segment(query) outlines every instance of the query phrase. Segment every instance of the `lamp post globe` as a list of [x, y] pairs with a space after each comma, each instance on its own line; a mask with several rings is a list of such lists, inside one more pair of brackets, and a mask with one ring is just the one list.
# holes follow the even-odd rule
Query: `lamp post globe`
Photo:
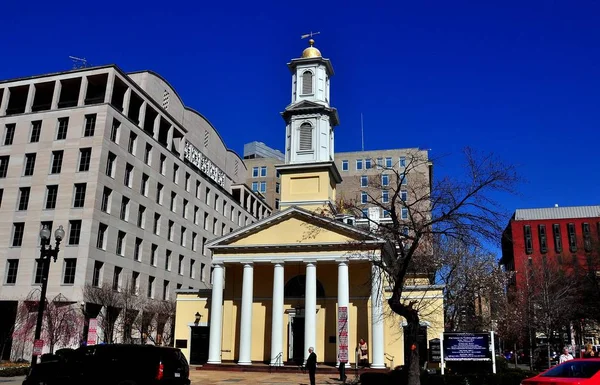
[[49, 240], [51, 232], [50, 231], [47, 226], [48, 225], [44, 225], [42, 229], [40, 231], [40, 236], [43, 241], [45, 241]]
[[65, 235], [65, 230], [64, 230], [62, 225], [60, 225], [55, 232], [55, 240], [59, 242], [63, 240]]

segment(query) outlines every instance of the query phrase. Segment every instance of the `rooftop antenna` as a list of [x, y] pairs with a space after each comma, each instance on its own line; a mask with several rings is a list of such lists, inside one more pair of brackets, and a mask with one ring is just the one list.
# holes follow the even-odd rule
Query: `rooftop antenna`
[[363, 152], [364, 150], [364, 132], [363, 119], [363, 115], [361, 111], [361, 147]]
[[301, 39], [304, 39], [309, 37], [311, 38], [315, 35], [317, 35], [321, 33], [319, 32], [312, 32], [311, 30], [311, 32], [307, 34], [301, 35]]
[[88, 67], [88, 63], [86, 59], [73, 56], [69, 56], [69, 58], [73, 63], [73, 69], [79, 69]]

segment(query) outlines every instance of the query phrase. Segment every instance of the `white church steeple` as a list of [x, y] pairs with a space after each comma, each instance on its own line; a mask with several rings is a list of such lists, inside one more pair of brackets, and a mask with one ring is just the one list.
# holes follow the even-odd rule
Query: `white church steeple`
[[309, 46], [303, 52], [301, 58], [293, 59], [288, 65], [292, 74], [292, 92], [291, 103], [282, 114], [286, 122], [286, 163], [299, 163], [333, 161], [334, 151], [334, 127], [340, 124], [336, 109], [330, 106], [330, 78], [334, 73], [333, 68], [329, 60], [322, 57], [320, 51], [314, 47], [314, 39], [309, 39]]
[[334, 162], [334, 129], [339, 123], [337, 110], [330, 106], [330, 78], [335, 73], [329, 60], [322, 57], [321, 53], [314, 45], [314, 40], [310, 39], [309, 46], [303, 52], [300, 58], [292, 59], [288, 66], [292, 74], [292, 101], [281, 114], [286, 123], [285, 164], [276, 166], [281, 176], [281, 184], [282, 188], [280, 206], [282, 210], [290, 206], [297, 206], [320, 212], [326, 209], [335, 212], [335, 197], [336, 185], [341, 182], [341, 177]]

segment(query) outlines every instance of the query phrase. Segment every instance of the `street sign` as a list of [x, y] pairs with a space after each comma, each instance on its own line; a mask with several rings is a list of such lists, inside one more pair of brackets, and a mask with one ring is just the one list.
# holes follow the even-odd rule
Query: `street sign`
[[343, 307], [339, 306], [338, 309], [338, 344], [339, 342], [338, 351], [338, 358], [339, 362], [348, 363], [348, 316], [347, 307]]
[[44, 343], [44, 341], [40, 339], [34, 341], [33, 351], [33, 355], [37, 356], [41, 356], [43, 351]]
[[440, 339], [436, 338], [429, 341], [429, 362], [436, 363], [442, 362], [441, 361], [441, 344]]
[[492, 353], [490, 347], [490, 333], [444, 333], [443, 338], [444, 338], [443, 345], [444, 361], [492, 361]]
[[90, 318], [89, 321], [88, 331], [87, 340], [87, 344], [88, 346], [93, 345], [95, 345], [97, 340], [97, 319], [95, 318]]

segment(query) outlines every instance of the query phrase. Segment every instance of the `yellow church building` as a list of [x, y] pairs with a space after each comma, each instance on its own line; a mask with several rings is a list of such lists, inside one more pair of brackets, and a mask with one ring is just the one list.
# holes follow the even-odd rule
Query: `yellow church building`
[[[280, 212], [209, 242], [208, 246], [213, 254], [212, 290], [205, 292], [178, 290], [175, 333], [176, 344], [192, 364], [204, 363], [213, 364], [235, 363], [241, 365], [264, 363], [272, 365], [300, 364], [308, 357], [308, 347], [314, 347], [319, 362], [334, 364], [341, 360], [356, 364], [356, 348], [361, 338], [367, 342], [370, 368], [380, 369], [402, 364], [404, 355], [403, 320], [390, 312], [387, 306], [388, 291], [379, 269], [371, 262], [377, 259], [385, 241], [374, 234], [346, 223], [336, 216], [336, 186], [342, 180], [334, 161], [334, 129], [339, 123], [337, 109], [330, 107], [330, 78], [334, 73], [330, 60], [323, 58], [312, 40], [300, 57], [288, 63], [292, 76], [292, 101], [282, 114], [286, 124], [285, 163], [277, 166], [281, 181]], [[406, 300], [417, 299], [421, 302], [421, 354], [426, 361], [427, 339], [439, 338], [443, 328], [443, 300], [442, 287], [430, 285], [428, 280], [415, 279], [405, 290]]]

